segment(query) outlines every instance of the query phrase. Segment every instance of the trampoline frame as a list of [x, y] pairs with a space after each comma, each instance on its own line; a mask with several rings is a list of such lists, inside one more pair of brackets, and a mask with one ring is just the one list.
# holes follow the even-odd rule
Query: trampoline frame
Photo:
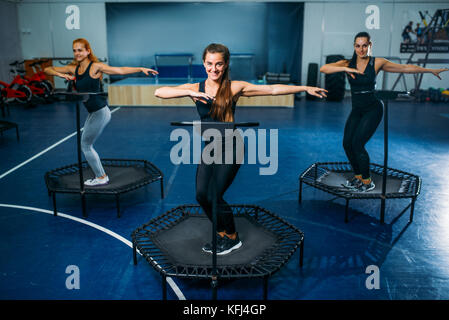
[[213, 264], [203, 266], [193, 265], [173, 264], [167, 255], [157, 244], [154, 239], [158, 234], [193, 216], [205, 216], [200, 206], [191, 204], [176, 207], [159, 216], [152, 219], [147, 223], [138, 228], [132, 233], [133, 255], [134, 264], [137, 265], [137, 252], [139, 252], [162, 277], [162, 299], [167, 300], [166, 283], [168, 277], [211, 279], [215, 281], [219, 278], [225, 279], [246, 278], [263, 278], [263, 298], [267, 300], [268, 292], [268, 278], [286, 264], [298, 247], [300, 248], [299, 267], [303, 266], [304, 233], [297, 228], [268, 210], [255, 205], [230, 205], [235, 217], [245, 216], [277, 235], [276, 245], [269, 248], [262, 254], [248, 264], [230, 265], [217, 265], [215, 271]]
[[[71, 174], [79, 172], [79, 168], [78, 164], [67, 165], [50, 171], [45, 174], [45, 181], [49, 195], [52, 195], [53, 203], [54, 215], [57, 216], [56, 201], [56, 193], [80, 193], [84, 208], [85, 206], [85, 196], [88, 194], [97, 194], [114, 195], [116, 199], [117, 213], [117, 217], [121, 218], [120, 203], [120, 195], [142, 187], [154, 182], [160, 180], [161, 194], [161, 198], [164, 198], [163, 179], [163, 173], [153, 164], [146, 160], [122, 159], [101, 159], [103, 166], [108, 166], [127, 167], [133, 164], [139, 164], [146, 169], [146, 171], [152, 173], [147, 177], [136, 181], [135, 183], [126, 185], [122, 187], [111, 189], [96, 188], [94, 187], [90, 188], [76, 189], [58, 188], [53, 186], [52, 180], [66, 174]], [[85, 161], [81, 163], [82, 168], [87, 168], [89, 164]], [[87, 218], [87, 212], [83, 209], [83, 216]]]

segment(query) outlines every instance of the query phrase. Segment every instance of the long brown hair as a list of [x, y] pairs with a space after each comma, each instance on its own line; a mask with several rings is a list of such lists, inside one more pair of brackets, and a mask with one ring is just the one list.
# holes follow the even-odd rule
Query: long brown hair
[[[78, 38], [73, 41], [72, 46], [72, 48], [75, 43], [81, 43], [84, 47], [86, 50], [90, 50], [90, 54], [88, 55], [88, 59], [91, 61], [95, 62], [99, 62], [99, 60], [94, 54], [90, 44], [86, 39], [82, 38]], [[77, 65], [79, 64], [76, 60], [72, 60], [71, 64], [73, 65]]]
[[[354, 45], [358, 38], [367, 38], [367, 41], [370, 42], [371, 42], [371, 37], [369, 33], [365, 32], [358, 32], [354, 38]], [[355, 50], [354, 50], [352, 58], [349, 61], [348, 59], [349, 64], [356, 64], [357, 55], [356, 54]], [[367, 53], [370, 54], [370, 52]]]
[[214, 101], [212, 105], [211, 112], [211, 116], [215, 119], [225, 122], [234, 122], [234, 117], [232, 112], [233, 98], [231, 88], [231, 83], [229, 75], [229, 66], [230, 54], [229, 49], [225, 46], [221, 44], [211, 43], [204, 49], [202, 58], [204, 63], [207, 53], [220, 53], [222, 56], [226, 65], [225, 70], [221, 79], [219, 87]]

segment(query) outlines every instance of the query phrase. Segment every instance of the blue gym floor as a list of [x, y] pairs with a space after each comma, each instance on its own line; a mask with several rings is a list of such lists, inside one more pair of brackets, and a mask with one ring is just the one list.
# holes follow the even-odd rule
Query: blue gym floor
[[[349, 223], [344, 223], [344, 201], [310, 187], [304, 186], [302, 205], [298, 204], [298, 176], [313, 162], [346, 161], [342, 145], [343, 127], [351, 107], [349, 98], [339, 103], [302, 100], [296, 102], [296, 108], [237, 108], [235, 121], [259, 121], [262, 128], [279, 130], [279, 168], [276, 175], [262, 176], [258, 174], [260, 165], [243, 165], [224, 198], [230, 203], [259, 205], [277, 214], [305, 232], [304, 267], [299, 269], [299, 250], [283, 268], [269, 279], [268, 299], [449, 299], [449, 104], [390, 102], [390, 147], [389, 166], [418, 175], [423, 179], [422, 191], [416, 202], [414, 221], [409, 223], [408, 199], [387, 200], [386, 224], [379, 224], [380, 200], [351, 200]], [[75, 135], [43, 153], [48, 148], [75, 132], [75, 108], [65, 101], [31, 108], [11, 106], [10, 115], [2, 119], [19, 123], [20, 139], [18, 143], [14, 130], [5, 131], [0, 139], [0, 220], [0, 299], [161, 299], [161, 276], [140, 256], [137, 266], [133, 265], [130, 243], [132, 231], [153, 218], [178, 205], [195, 202], [195, 165], [172, 165], [168, 154], [175, 143], [170, 141], [171, 121], [198, 119], [195, 108], [139, 108], [121, 107], [114, 112], [110, 123], [96, 143], [96, 149], [102, 158], [145, 159], [155, 164], [164, 173], [165, 199], [160, 199], [159, 182], [122, 196], [122, 218], [117, 218], [114, 198], [106, 196], [87, 196], [88, 217], [83, 219], [79, 195], [57, 194], [58, 216], [52, 216], [52, 203], [44, 182], [45, 172], [77, 161]], [[262, 279], [219, 281], [218, 299], [262, 299]], [[168, 299], [211, 299], [210, 281], [173, 279], [168, 288]], [[367, 146], [372, 162], [383, 164], [383, 123]], [[377, 265], [380, 271], [380, 289], [367, 290], [365, 283], [367, 278], [366, 267]], [[76, 265], [80, 272], [80, 289], [66, 289], [66, 267]], [[42, 152], [42, 154], [20, 167], [15, 167]], [[81, 120], [85, 120], [86, 112], [82, 109]]]

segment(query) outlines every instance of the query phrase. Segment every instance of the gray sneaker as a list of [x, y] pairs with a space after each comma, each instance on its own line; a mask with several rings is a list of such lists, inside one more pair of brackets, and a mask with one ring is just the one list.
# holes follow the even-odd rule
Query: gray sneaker
[[354, 190], [354, 191], [359, 192], [368, 192], [374, 189], [375, 189], [375, 185], [372, 180], [369, 184], [361, 183], [359, 187]]
[[359, 188], [361, 184], [363, 184], [361, 180], [355, 177], [354, 176], [351, 180], [347, 180], [342, 186], [348, 189], [354, 190]]

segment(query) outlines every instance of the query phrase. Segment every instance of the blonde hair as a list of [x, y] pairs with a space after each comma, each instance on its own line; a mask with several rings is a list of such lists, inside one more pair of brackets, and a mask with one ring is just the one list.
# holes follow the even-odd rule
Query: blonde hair
[[[84, 47], [86, 50], [90, 50], [90, 54], [88, 55], [88, 59], [91, 61], [95, 62], [99, 62], [99, 60], [94, 54], [90, 44], [86, 39], [82, 38], [78, 38], [73, 41], [72, 46], [72, 48], [75, 43], [81, 43]], [[77, 65], [79, 64], [76, 60], [71, 60], [73, 61], [69, 64], [75, 65]]]

